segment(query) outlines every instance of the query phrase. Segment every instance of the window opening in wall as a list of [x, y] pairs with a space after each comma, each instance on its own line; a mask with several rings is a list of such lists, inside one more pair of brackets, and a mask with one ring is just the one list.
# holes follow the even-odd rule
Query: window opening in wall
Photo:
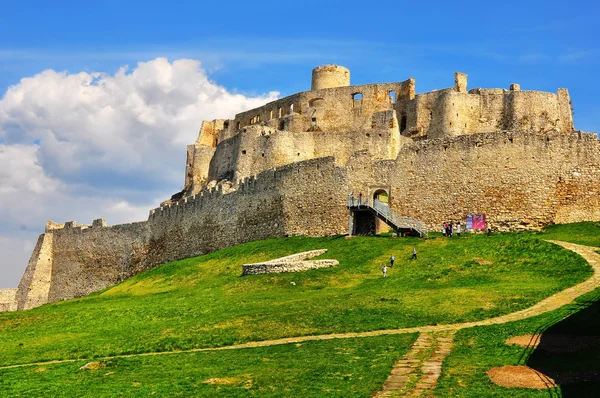
[[285, 128], [285, 121], [281, 120], [283, 121], [280, 121], [279, 126], [279, 130], [284, 130]]
[[379, 200], [382, 203], [387, 205], [389, 202], [389, 196], [387, 192], [385, 190], [379, 189], [380, 190], [376, 190], [373, 195], [373, 199]]
[[261, 156], [264, 157], [266, 155], [263, 153], [261, 153]]
[[315, 117], [311, 118], [311, 122], [314, 123], [318, 122], [317, 121], [317, 118], [313, 118]]
[[225, 121], [224, 124], [224, 129], [228, 129], [229, 127], [229, 121]]
[[389, 90], [389, 97], [390, 103], [394, 104], [397, 101], [396, 92], [395, 90], [391, 90], [390, 92]]
[[297, 153], [297, 156], [300, 156], [300, 153]]
[[269, 120], [272, 120], [273, 118], [273, 110], [270, 110], [269, 113]]
[[237, 129], [240, 129], [241, 125], [241, 122], [237, 122]]
[[291, 104], [289, 107], [289, 112], [291, 115], [294, 111], [294, 104]]
[[407, 124], [407, 117], [406, 115], [402, 115], [401, 120], [400, 127], [400, 131], [402, 132], [406, 130]]
[[353, 94], [352, 95], [353, 103], [353, 107], [358, 107], [362, 106], [362, 101], [363, 97], [362, 93], [355, 93]]
[[281, 118], [282, 116], [282, 108], [280, 107], [278, 107], [278, 118]]
[[246, 150], [242, 150], [242, 154], [246, 155], [244, 154], [246, 154]]

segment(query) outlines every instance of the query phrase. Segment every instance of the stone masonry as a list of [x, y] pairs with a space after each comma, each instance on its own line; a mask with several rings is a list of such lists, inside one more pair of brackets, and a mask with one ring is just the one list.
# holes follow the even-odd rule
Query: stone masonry
[[349, 222], [345, 203], [349, 192], [361, 192], [367, 201], [384, 192], [393, 213], [422, 220], [431, 230], [438, 230], [442, 221], [463, 220], [467, 214], [484, 213], [490, 227], [499, 230], [536, 229], [552, 223], [600, 220], [600, 144], [596, 135], [573, 130], [569, 92], [560, 88], [556, 94], [522, 90], [517, 83], [508, 89], [467, 89], [467, 75], [456, 73], [453, 87], [416, 95], [414, 78], [394, 83], [350, 85], [350, 71], [340, 66], [328, 65], [314, 69], [311, 90], [286, 97], [228, 119], [203, 122], [196, 142], [188, 147], [184, 189], [152, 211], [146, 221], [109, 227], [102, 218], [88, 225], [49, 223], [37, 243], [16, 295], [19, 309], [32, 308], [45, 303], [86, 295], [104, 288], [157, 265], [254, 240], [297, 235], [325, 236], [347, 234]]
[[17, 303], [16, 299], [17, 289], [16, 288], [12, 289], [0, 289], [0, 312], [13, 311], [17, 310]]
[[331, 267], [340, 264], [337, 260], [326, 259], [322, 260], [313, 260], [307, 261], [307, 259], [318, 256], [327, 252], [327, 249], [319, 249], [295, 254], [260, 263], [244, 264], [242, 266], [242, 275], [248, 275], [274, 273], [295, 272], [299, 272], [314, 269]]

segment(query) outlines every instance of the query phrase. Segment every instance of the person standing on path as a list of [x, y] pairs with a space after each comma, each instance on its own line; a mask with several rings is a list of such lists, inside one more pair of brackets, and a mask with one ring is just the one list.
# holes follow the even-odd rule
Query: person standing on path
[[387, 267], [388, 269], [387, 265], [384, 264], [382, 268], [383, 276], [385, 279], [387, 276]]
[[415, 247], [413, 247], [413, 251], [411, 260], [417, 260], [417, 252]]
[[458, 237], [460, 237], [461, 231], [461, 224], [459, 221], [456, 226], [456, 232]]
[[393, 254], [390, 258], [390, 267], [393, 267], [395, 259], [395, 257]]

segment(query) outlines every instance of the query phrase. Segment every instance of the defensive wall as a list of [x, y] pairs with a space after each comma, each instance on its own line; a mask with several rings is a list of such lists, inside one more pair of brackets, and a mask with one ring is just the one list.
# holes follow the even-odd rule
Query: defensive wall
[[422, 220], [435, 231], [444, 220], [463, 220], [466, 214], [485, 213], [491, 228], [507, 229], [536, 228], [555, 222], [570, 222], [600, 219], [600, 145], [596, 135], [576, 132], [571, 134], [518, 132], [494, 132], [415, 142], [402, 148], [395, 160], [376, 160], [367, 150], [354, 153], [345, 165], [338, 166], [334, 157], [319, 158], [271, 169], [237, 182], [225, 193], [221, 185], [175, 203], [151, 211], [148, 221], [107, 227], [100, 222], [95, 226], [78, 226], [72, 222], [58, 228], [51, 225], [40, 238], [17, 294], [20, 310], [49, 302], [85, 295], [109, 286], [149, 268], [169, 261], [198, 255], [252, 240], [293, 235], [323, 236], [347, 233], [348, 220], [345, 202], [348, 192], [362, 192], [368, 197], [381, 188], [389, 192], [389, 204], [394, 212]]
[[337, 185], [335, 159], [328, 157], [303, 162], [272, 169], [238, 182], [229, 192], [225, 193], [221, 185], [175, 203], [152, 210], [147, 221], [109, 226], [101, 219], [90, 225], [79, 225], [72, 221], [64, 224], [49, 223], [45, 233], [40, 236], [18, 289], [17, 298], [19, 310], [32, 308], [42, 304], [86, 295], [117, 283], [138, 273], [162, 263], [207, 253], [222, 248], [254, 240], [292, 235], [324, 236], [343, 233], [347, 223], [343, 197], [339, 197], [333, 188]]
[[0, 289], [0, 312], [13, 311], [17, 310], [17, 303], [16, 299], [17, 289]]
[[203, 121], [197, 141], [188, 147], [184, 195], [196, 195], [209, 181], [237, 180], [270, 168], [298, 161], [326, 156], [335, 156], [342, 165], [353, 151], [368, 149], [376, 158], [394, 160], [400, 147], [413, 140], [432, 139], [497, 131], [529, 131], [541, 133], [552, 131], [567, 133], [574, 131], [570, 98], [567, 89], [558, 89], [557, 94], [537, 91], [521, 90], [520, 84], [511, 84], [509, 89], [487, 89], [477, 88], [467, 91], [467, 74], [456, 72], [453, 87], [415, 95], [415, 78], [400, 82], [350, 86], [349, 70], [336, 65], [327, 65], [313, 69], [312, 90], [295, 94], [239, 114], [230, 120]]

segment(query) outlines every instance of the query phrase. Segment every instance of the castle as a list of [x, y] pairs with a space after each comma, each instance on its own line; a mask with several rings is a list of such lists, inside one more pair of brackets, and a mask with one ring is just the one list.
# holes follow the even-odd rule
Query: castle
[[232, 120], [203, 121], [195, 144], [188, 146], [184, 189], [151, 211], [147, 221], [110, 226], [101, 218], [89, 225], [48, 223], [35, 248], [17, 291], [4, 292], [0, 309], [28, 309], [49, 302], [86, 295], [165, 262], [202, 254], [252, 240], [295, 235], [321, 236], [343, 234], [349, 232], [348, 192], [361, 192], [367, 202], [379, 197], [396, 214], [417, 219], [436, 231], [444, 220], [464, 220], [465, 214], [484, 213], [490, 226], [499, 230], [536, 229], [548, 224], [600, 219], [600, 144], [596, 134], [574, 131], [570, 98], [566, 88], [555, 93], [523, 90], [515, 83], [508, 89], [467, 89], [467, 75], [456, 72], [453, 87], [416, 95], [414, 78], [400, 82], [350, 86], [350, 71], [342, 66], [326, 65], [313, 69], [311, 90], [298, 93], [236, 115]]

